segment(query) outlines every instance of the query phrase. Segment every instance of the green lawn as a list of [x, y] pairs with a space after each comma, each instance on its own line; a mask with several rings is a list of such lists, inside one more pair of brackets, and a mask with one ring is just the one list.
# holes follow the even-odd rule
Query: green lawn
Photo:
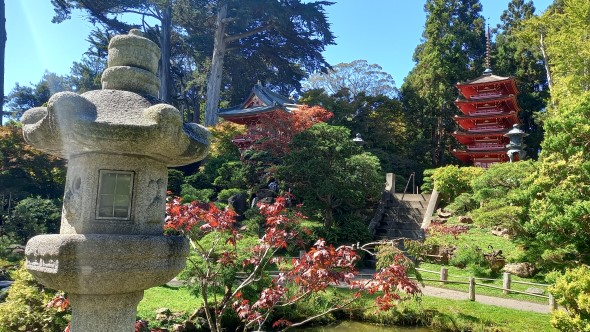
[[184, 287], [175, 287], [161, 286], [148, 289], [144, 292], [144, 297], [138, 306], [137, 316], [144, 320], [153, 321], [155, 320], [156, 310], [163, 308], [168, 308], [171, 312], [176, 313], [184, 312], [187, 318], [196, 308], [202, 305], [201, 299], [191, 295], [188, 289]]
[[[442, 266], [448, 269], [448, 280], [453, 281], [457, 281], [468, 282], [468, 277], [474, 274], [468, 269], [462, 269], [452, 266], [434, 264], [422, 262], [418, 267], [421, 269], [440, 272]], [[548, 304], [548, 299], [521, 294], [511, 293], [506, 295], [500, 290], [493, 289], [482, 286], [476, 286], [476, 294], [492, 296], [539, 303]], [[539, 283], [537, 279], [522, 278], [512, 275], [511, 278], [513, 281], [510, 288], [519, 291], [525, 291], [529, 288], [533, 287], [545, 290], [544, 295], [548, 295], [545, 287], [531, 285], [527, 285], [514, 283], [514, 281], [521, 281], [535, 283]], [[427, 285], [463, 291], [468, 293], [468, 285], [464, 284], [444, 284], [440, 282], [432, 281], [423, 281]], [[499, 279], [494, 281], [480, 280], [476, 279], [477, 284], [491, 285], [498, 287], [503, 287], [502, 274], [492, 279]], [[424, 272], [420, 272], [422, 277], [428, 279], [435, 279], [439, 280], [439, 274]]]
[[[530, 331], [534, 328], [534, 332], [553, 331], [549, 322], [550, 316], [546, 314], [541, 314], [491, 306], [465, 300], [450, 300], [423, 296], [419, 302], [412, 300], [404, 302], [398, 306], [397, 312], [392, 311], [382, 312], [372, 308], [365, 310], [359, 318], [375, 323], [390, 324], [394, 321], [400, 323], [412, 321], [411, 317], [419, 315], [432, 315], [434, 311], [439, 312], [434, 315], [433, 324], [440, 327], [444, 326], [453, 330], [465, 329], [475, 331]], [[145, 295], [138, 308], [138, 316], [151, 322], [153, 327], [159, 324], [155, 319], [156, 310], [163, 307], [168, 308], [173, 312], [186, 312], [186, 317], [201, 305], [200, 299], [194, 296], [184, 287], [164, 287], [151, 288], [145, 291]], [[357, 306], [367, 308], [372, 305], [372, 296], [365, 296]], [[333, 292], [341, 295], [351, 295], [349, 290], [341, 289], [335, 289], [327, 291], [326, 296], [333, 296]], [[492, 329], [485, 329], [491, 326], [495, 327]]]

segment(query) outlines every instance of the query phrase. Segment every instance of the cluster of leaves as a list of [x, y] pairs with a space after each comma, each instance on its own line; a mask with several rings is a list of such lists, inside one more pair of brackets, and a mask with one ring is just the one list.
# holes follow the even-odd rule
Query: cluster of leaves
[[350, 140], [350, 133], [346, 128], [319, 123], [295, 136], [290, 147], [291, 151], [284, 159], [284, 164], [278, 169], [278, 173], [282, 178], [287, 179], [292, 186], [295, 195], [302, 197], [306, 208], [312, 211], [321, 211], [325, 219], [325, 226], [328, 230], [334, 221], [333, 214], [337, 208], [350, 210], [363, 207], [369, 201], [374, 201], [381, 189], [382, 178], [378, 159], [370, 153], [360, 151], [360, 147]]
[[70, 315], [66, 301], [62, 294], [57, 294], [53, 291], [45, 288], [37, 282], [31, 274], [27, 272], [24, 265], [13, 273], [14, 282], [11, 286], [5, 302], [0, 304], [0, 326], [9, 330], [14, 331], [49, 332], [62, 332], [67, 325]]
[[21, 132], [22, 128], [17, 123], [11, 123], [6, 126], [0, 128], [0, 194], [11, 195], [18, 200], [31, 196], [39, 196], [51, 198], [60, 198], [63, 194], [63, 185], [65, 177], [65, 165], [63, 161], [54, 157], [49, 156], [34, 149], [25, 142]]
[[455, 198], [464, 193], [472, 193], [471, 181], [476, 177], [482, 174], [484, 170], [478, 167], [459, 167], [455, 165], [450, 165], [443, 167], [437, 168], [432, 175], [434, 182], [434, 187], [439, 193], [440, 200], [441, 204], [447, 205]]
[[285, 156], [289, 151], [289, 146], [295, 135], [306, 130], [311, 127], [316, 123], [325, 122], [334, 115], [322, 107], [302, 105], [296, 110], [292, 112], [277, 112], [263, 115], [255, 125], [249, 127], [245, 137], [250, 141], [255, 142], [252, 148], [255, 150], [268, 152], [275, 158], [279, 159]]
[[[247, 329], [256, 326], [260, 329], [272, 316], [277, 307], [285, 307], [307, 298], [318, 292], [325, 291], [328, 286], [343, 283], [372, 293], [381, 292], [377, 298], [378, 305], [384, 309], [388, 308], [401, 298], [399, 293], [418, 294], [420, 289], [408, 278], [406, 268], [402, 265], [402, 256], [398, 257], [388, 266], [378, 272], [371, 281], [360, 283], [352, 280], [357, 273], [355, 265], [359, 258], [356, 250], [365, 248], [348, 246], [333, 247], [321, 239], [299, 259], [295, 259], [275, 278], [269, 278], [266, 271], [270, 266], [282, 262], [279, 254], [291, 243], [299, 241], [299, 223], [304, 217], [299, 212], [287, 209], [287, 197], [279, 196], [273, 204], [259, 204], [260, 213], [265, 219], [264, 235], [254, 244], [248, 244], [245, 252], [240, 249], [244, 237], [236, 225], [232, 210], [221, 210], [212, 204], [204, 205], [196, 203], [182, 204], [179, 198], [172, 198], [167, 206], [166, 227], [187, 237], [195, 254], [189, 260], [203, 301], [206, 317], [213, 330], [218, 331], [222, 329], [220, 317], [230, 309], [235, 310]], [[355, 300], [360, 294], [342, 303], [335, 304], [322, 314], [339, 309]], [[282, 320], [275, 321], [275, 326], [297, 326], [317, 317], [311, 317], [304, 322], [293, 323]], [[218, 297], [215, 291], [222, 291], [222, 296]], [[235, 279], [239, 273], [241, 279]]]
[[549, 292], [553, 295], [556, 301], [564, 310], [554, 310], [552, 313], [551, 324], [560, 331], [586, 331], [590, 325], [590, 268], [587, 266], [580, 266], [572, 269], [568, 269], [564, 274], [554, 273], [548, 277], [554, 284], [549, 288]]

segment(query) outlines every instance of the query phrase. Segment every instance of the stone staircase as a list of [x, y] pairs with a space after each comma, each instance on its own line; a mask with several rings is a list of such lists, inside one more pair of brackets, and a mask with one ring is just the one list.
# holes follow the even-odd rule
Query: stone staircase
[[431, 194], [412, 194], [392, 193], [386, 190], [382, 195], [381, 201], [371, 222], [370, 229], [374, 234], [376, 240], [387, 240], [404, 238], [409, 239], [424, 239], [424, 232], [421, 228], [422, 224], [430, 199]]

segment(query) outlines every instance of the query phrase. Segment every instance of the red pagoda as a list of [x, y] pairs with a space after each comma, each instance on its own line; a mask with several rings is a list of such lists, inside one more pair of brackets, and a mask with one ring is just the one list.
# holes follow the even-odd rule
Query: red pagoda
[[[487, 68], [481, 76], [473, 80], [456, 84], [461, 96], [454, 102], [463, 115], [457, 115], [453, 118], [460, 128], [452, 134], [460, 144], [465, 145], [465, 149], [451, 151], [459, 160], [477, 167], [487, 168], [496, 163], [511, 161], [518, 161], [519, 153], [512, 153], [510, 143], [510, 130], [520, 123], [518, 116], [520, 110], [517, 100], [518, 90], [513, 77], [504, 77], [493, 75], [490, 66], [490, 44], [488, 31], [488, 39], [486, 63]], [[527, 134], [522, 133], [521, 137]]]
[[[271, 115], [274, 113], [283, 112], [290, 113], [298, 108], [294, 101], [284, 96], [278, 94], [258, 83], [253, 87], [251, 92], [247, 99], [240, 105], [232, 108], [218, 110], [218, 116], [225, 120], [239, 124], [245, 125], [249, 127], [257, 124], [262, 116]], [[250, 147], [253, 142], [251, 137], [245, 136], [237, 136], [231, 141], [241, 149], [246, 149]]]

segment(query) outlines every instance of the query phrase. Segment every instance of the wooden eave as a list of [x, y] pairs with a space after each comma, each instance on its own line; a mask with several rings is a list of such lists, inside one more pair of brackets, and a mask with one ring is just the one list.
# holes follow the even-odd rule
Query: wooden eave
[[507, 113], [512, 111], [517, 112], [521, 112], [515, 95], [508, 95], [495, 98], [479, 99], [459, 99], [453, 102], [464, 115], [489, 115]]
[[519, 92], [514, 79], [511, 77], [499, 77], [495, 76], [490, 79], [485, 79], [488, 77], [483, 77], [470, 81], [459, 83], [455, 85], [462, 95], [467, 99], [481, 99], [506, 95], [517, 95]]

